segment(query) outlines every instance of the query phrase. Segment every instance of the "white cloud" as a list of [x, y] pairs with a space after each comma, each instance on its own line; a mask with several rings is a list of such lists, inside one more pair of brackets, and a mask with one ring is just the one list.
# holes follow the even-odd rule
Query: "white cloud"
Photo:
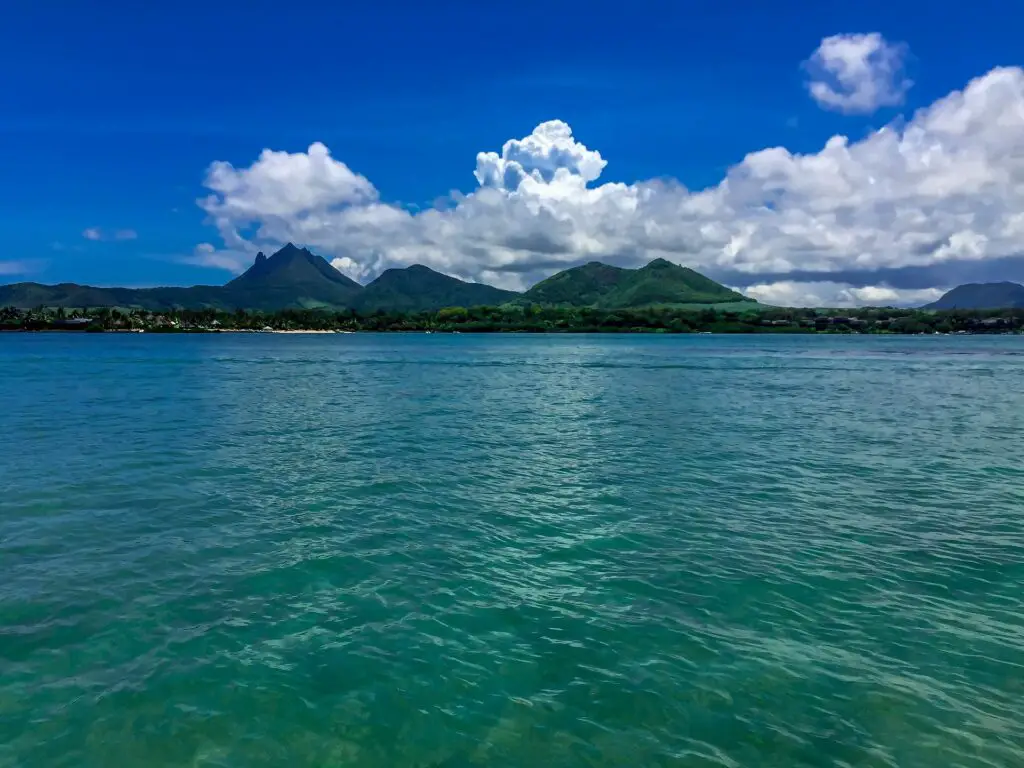
[[[383, 202], [372, 184], [316, 143], [305, 154], [265, 151], [247, 169], [214, 162], [204, 181], [212, 193], [199, 201], [223, 239], [227, 250], [194, 254], [192, 261], [235, 271], [249, 265], [257, 249], [270, 252], [288, 240], [310, 247], [359, 280], [387, 268], [419, 262], [454, 276], [520, 289], [561, 268], [595, 259], [632, 267], [661, 256], [740, 286], [764, 286], [779, 283], [834, 283], [856, 289], [907, 291], [950, 286], [957, 268], [1019, 256], [1024, 250], [1024, 69], [999, 67], [919, 111], [903, 125], [887, 126], [857, 141], [834, 135], [818, 153], [800, 155], [778, 146], [747, 154], [717, 185], [693, 191], [670, 179], [598, 184], [606, 160], [574, 138], [568, 126], [560, 121], [545, 122], [526, 138], [506, 142], [501, 151], [479, 153], [474, 173], [480, 186], [468, 194], [454, 193], [430, 209], [416, 211]], [[850, 294], [850, 302], [873, 302], [878, 294]]]
[[347, 256], [333, 258], [330, 263], [336, 269], [346, 275], [354, 279], [363, 276], [364, 272], [361, 268], [359, 264]]
[[551, 120], [537, 126], [530, 135], [520, 140], [511, 139], [505, 143], [500, 156], [494, 152], [480, 152], [477, 156], [477, 167], [474, 174], [479, 184], [501, 188], [509, 192], [516, 191], [524, 182], [536, 184], [541, 189], [560, 178], [564, 181], [578, 178], [584, 183], [595, 182], [607, 164], [598, 151], [592, 151], [574, 139], [570, 126], [559, 120]]
[[942, 296], [944, 291], [936, 288], [918, 289], [896, 289], [885, 286], [873, 286], [855, 287], [851, 286], [848, 290], [858, 306], [913, 306], [933, 302]]
[[904, 74], [905, 45], [889, 43], [878, 33], [864, 34], [844, 34], [825, 37], [805, 65], [810, 77], [808, 88], [812, 97], [823, 108], [848, 113], [871, 113], [881, 107], [901, 105], [912, 83]]
[[886, 286], [856, 286], [846, 283], [823, 281], [802, 282], [786, 280], [772, 283], [755, 284], [744, 288], [745, 293], [763, 303], [776, 306], [841, 308], [871, 306], [888, 306], [897, 307], [916, 306], [931, 302], [942, 296], [943, 290], [934, 288], [922, 289], [897, 289]]
[[36, 270], [39, 266], [39, 262], [34, 260], [8, 260], [6, 261], [0, 261], [0, 275], [6, 276], [13, 275], [21, 275], [28, 274]]
[[235, 274], [239, 274], [246, 270], [253, 263], [253, 254], [243, 250], [218, 249], [210, 243], [200, 243], [194, 248], [193, 253], [181, 259], [181, 263], [224, 270]]
[[136, 231], [131, 229], [120, 229], [110, 233], [99, 227], [89, 227], [82, 232], [82, 235], [85, 239], [93, 241], [108, 241], [112, 240], [119, 241], [137, 240], [138, 235]]
[[368, 180], [352, 172], [344, 163], [333, 160], [326, 146], [316, 141], [305, 153], [287, 153], [265, 149], [250, 168], [236, 169], [228, 162], [216, 161], [209, 167], [204, 183], [213, 193], [200, 202], [200, 206], [211, 216], [229, 246], [243, 245], [245, 241], [235, 228], [238, 222], [260, 221], [272, 226], [275, 221], [296, 225], [320, 226], [339, 206], [366, 205], [376, 198], [376, 190]]

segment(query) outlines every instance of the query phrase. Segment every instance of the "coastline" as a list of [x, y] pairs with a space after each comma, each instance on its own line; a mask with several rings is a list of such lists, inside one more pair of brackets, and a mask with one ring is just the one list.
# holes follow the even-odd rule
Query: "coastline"
[[782, 331], [763, 330], [709, 331], [675, 331], [658, 328], [600, 329], [560, 329], [554, 328], [541, 330], [525, 329], [478, 330], [367, 329], [353, 330], [291, 329], [258, 330], [254, 329], [219, 329], [199, 328], [177, 329], [92, 329], [42, 328], [0, 328], [0, 334], [59, 334], [82, 335], [111, 334], [120, 335], [137, 334], [158, 335], [208, 335], [212, 334], [277, 335], [344, 335], [357, 334], [444, 335], [610, 335], [621, 336], [626, 335], [691, 336], [704, 335], [727, 336], [892, 336], [1023, 336], [1024, 331], [1016, 330], [935, 332], [912, 332], [890, 331], [875, 332], [802, 329]]
[[266, 330], [244, 329], [209, 329], [208, 332], [223, 333], [254, 333], [277, 334], [324, 334], [347, 333], [354, 333], [354, 331], [342, 331], [318, 329], [274, 329]]
[[103, 308], [74, 310], [69, 318], [62, 308], [29, 310], [0, 308], [0, 330], [41, 332], [186, 333], [270, 333], [294, 335], [375, 332], [398, 333], [526, 333], [545, 334], [578, 333], [653, 334], [870, 334], [925, 335], [1024, 334], [1024, 309], [933, 311], [914, 309], [874, 308], [831, 310], [774, 307], [743, 313], [728, 310], [655, 307], [616, 311], [560, 306], [453, 307], [430, 312], [357, 314], [350, 312], [326, 312], [319, 310], [282, 310], [275, 312], [226, 312], [214, 309], [157, 312]]

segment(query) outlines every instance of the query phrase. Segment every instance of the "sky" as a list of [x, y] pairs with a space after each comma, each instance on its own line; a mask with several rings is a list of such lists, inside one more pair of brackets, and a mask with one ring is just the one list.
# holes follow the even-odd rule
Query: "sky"
[[384, 269], [420, 263], [457, 277], [519, 290], [565, 267], [596, 260], [633, 268], [658, 257], [687, 265], [766, 303], [814, 306], [915, 305], [965, 281], [1024, 280], [1024, 58], [1019, 42], [1024, 7], [998, 0], [911, 2], [758, 0], [667, 2], [378, 3], [234, 2], [10, 2], [0, 32], [0, 280], [135, 286], [221, 284], [285, 242], [306, 246], [363, 283]]

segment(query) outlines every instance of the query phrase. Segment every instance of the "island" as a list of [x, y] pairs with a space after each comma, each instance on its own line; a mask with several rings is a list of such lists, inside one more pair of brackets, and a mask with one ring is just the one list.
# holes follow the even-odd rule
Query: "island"
[[[385, 270], [365, 287], [348, 278], [319, 256], [289, 243], [269, 257], [260, 253], [247, 271], [224, 285], [136, 289], [26, 283], [0, 286], [0, 330], [180, 333], [229, 332], [328, 332], [733, 333], [932, 334], [1019, 333], [1024, 331], [1024, 301], [1004, 285], [970, 287], [971, 305], [958, 304], [956, 288], [945, 302], [917, 309], [897, 308], [823, 309], [773, 307], [761, 304], [697, 272], [659, 258], [635, 270], [592, 262], [560, 271], [521, 293], [457, 279], [420, 265]], [[996, 305], [985, 307], [985, 295]]]

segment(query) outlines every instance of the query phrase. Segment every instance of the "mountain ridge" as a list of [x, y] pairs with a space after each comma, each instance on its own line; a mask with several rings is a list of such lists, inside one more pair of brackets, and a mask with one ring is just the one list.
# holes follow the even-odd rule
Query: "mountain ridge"
[[968, 283], [960, 285], [948, 291], [935, 301], [923, 306], [922, 309], [937, 310], [965, 309], [969, 310], [990, 309], [1024, 308], [1024, 285], [1008, 281], [985, 283]]
[[381, 310], [410, 312], [423, 311], [433, 311], [452, 306], [479, 306], [505, 303], [519, 296], [516, 292], [508, 291], [484, 284], [466, 282], [431, 269], [421, 264], [414, 264], [404, 268], [388, 268], [364, 287], [353, 303], [353, 309], [364, 312]]
[[659, 257], [637, 269], [617, 267], [595, 261], [557, 273], [533, 286], [523, 294], [524, 299], [542, 303], [563, 304], [571, 306], [591, 306], [603, 309], [620, 309], [659, 305], [684, 304], [710, 304], [755, 301], [714, 281], [695, 271]]
[[0, 305], [28, 309], [39, 306], [85, 307], [116, 306], [161, 311], [178, 308], [235, 310], [240, 309], [272, 311], [291, 308], [407, 312], [435, 311], [448, 306], [473, 306], [518, 303], [554, 304], [605, 309], [623, 309], [662, 304], [705, 304], [746, 302], [756, 307], [756, 302], [690, 269], [658, 258], [635, 270], [595, 261], [558, 272], [521, 293], [465, 281], [436, 271], [422, 264], [387, 269], [364, 286], [345, 276], [322, 257], [289, 242], [269, 257], [261, 251], [247, 270], [221, 286], [161, 287], [140, 289], [90, 286], [70, 283], [51, 285], [28, 282], [0, 286]]

